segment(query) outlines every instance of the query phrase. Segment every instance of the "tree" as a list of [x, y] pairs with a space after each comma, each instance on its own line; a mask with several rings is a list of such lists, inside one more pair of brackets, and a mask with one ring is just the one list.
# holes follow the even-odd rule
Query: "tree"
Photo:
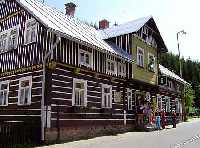
[[186, 113], [189, 113], [191, 108], [193, 107], [195, 97], [195, 93], [191, 86], [192, 85], [187, 85], [185, 89], [184, 100], [185, 105], [185, 109]]

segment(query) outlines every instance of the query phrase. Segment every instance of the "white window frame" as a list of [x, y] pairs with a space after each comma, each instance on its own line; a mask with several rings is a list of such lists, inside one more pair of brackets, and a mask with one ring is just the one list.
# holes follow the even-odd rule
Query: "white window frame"
[[4, 4], [5, 2], [5, 0], [0, 0], [0, 4]]
[[[15, 27], [9, 29], [8, 39], [7, 42], [8, 42], [7, 45], [7, 49], [9, 50], [16, 49], [18, 44], [18, 40], [19, 30], [19, 26], [15, 26]], [[10, 47], [10, 45], [9, 45], [11, 40], [13, 40], [9, 37], [11, 37], [11, 32], [13, 31], [16, 30], [15, 38], [16, 36], [15, 41], [15, 45], [14, 43], [13, 47], [14, 48]], [[13, 35], [12, 34], [12, 36], [13, 36]]]
[[[79, 48], [78, 58], [80, 66], [81, 65], [92, 68], [93, 62], [93, 53], [91, 52], [80, 49]], [[84, 53], [84, 62], [81, 62], [81, 53]], [[86, 63], [86, 54], [89, 55], [89, 64]]]
[[[1, 53], [9, 51], [8, 50], [8, 42], [9, 30], [6, 30], [0, 33], [0, 45], [2, 44], [6, 44], [4, 46], [6, 47], [0, 46], [0, 54]], [[1, 39], [4, 35], [6, 37], [2, 39]]]
[[3, 93], [4, 99], [7, 99], [3, 101], [7, 103], [5, 104], [4, 105], [1, 101], [0, 106], [8, 106], [8, 102], [9, 92], [9, 83], [11, 82], [7, 81], [2, 81], [4, 82], [0, 82], [0, 94], [2, 92], [1, 88], [3, 84], [7, 84], [7, 89], [4, 90], [7, 91], [7, 95], [6, 97], [3, 90]]
[[[116, 62], [110, 59], [107, 59], [106, 62], [106, 69], [107, 73], [116, 74], [117, 66], [116, 67]], [[111, 70], [111, 63], [115, 64], [114, 65], [114, 71]], [[108, 62], [110, 62], [110, 68], [108, 63]]]
[[[154, 54], [150, 53], [148, 53], [148, 70], [152, 72], [155, 72], [156, 68], [156, 59]], [[150, 61], [150, 57], [153, 57], [154, 60], [153, 69], [152, 71], [149, 67]]]
[[[126, 76], [126, 64], [124, 63], [118, 63], [118, 75], [122, 76]], [[121, 73], [120, 70], [120, 66], [121, 68]]]
[[[23, 77], [19, 79], [19, 83], [18, 98], [18, 106], [26, 106], [31, 105], [32, 93], [32, 76], [26, 76], [28, 77]], [[26, 88], [29, 88], [29, 96], [28, 100], [26, 104], [24, 103], [22, 104], [20, 103], [21, 89], [24, 89], [24, 92]], [[28, 79], [29, 83], [29, 86], [23, 87], [21, 85], [23, 81], [27, 81]]]
[[165, 107], [166, 112], [170, 112], [171, 110], [170, 111], [171, 107], [171, 103], [170, 98], [171, 97], [165, 96], [166, 104], [166, 109]]
[[157, 107], [161, 112], [162, 108], [162, 96], [159, 94], [157, 94]]
[[[102, 103], [101, 101], [102, 108], [112, 108], [112, 85], [102, 84]], [[105, 88], [110, 89], [110, 93], [106, 93], [105, 95], [104, 90]], [[108, 99], [108, 96], [110, 96], [110, 101], [106, 100], [108, 101], [106, 101], [108, 104], [105, 104], [105, 100], [104, 96], [106, 95], [106, 99]]]
[[[127, 100], [128, 104], [127, 102], [128, 106], [128, 110], [133, 110], [133, 96], [132, 89], [128, 88], [127, 89]], [[129, 95], [130, 92], [131, 95]], [[131, 103], [131, 104], [130, 105], [130, 103]]]
[[[82, 106], [86, 107], [87, 105], [87, 80], [80, 79], [74, 78], [73, 79], [73, 86], [72, 101], [72, 106]], [[76, 83], [83, 83], [84, 85], [84, 91], [83, 89], [84, 93], [84, 104], [76, 104], [75, 95], [76, 95], [75, 92], [76, 94], [76, 89], [79, 89], [74, 87], [76, 87]]]
[[[25, 33], [24, 37], [25, 45], [30, 44], [36, 42], [37, 38], [37, 28], [38, 24], [36, 20], [32, 18], [32, 19], [27, 20], [25, 26]], [[32, 31], [33, 31], [33, 30], [34, 26], [35, 28], [34, 32], [35, 30], [35, 36], [34, 40], [31, 40], [31, 32], [29, 35], [27, 40], [27, 31], [28, 29]], [[30, 22], [30, 27], [28, 28], [27, 26]], [[31, 25], [34, 24], [35, 23], [35, 25]]]
[[[1, 36], [3, 36], [3, 35], [7, 37], [3, 39], [6, 40], [5, 43], [5, 47], [3, 48], [4, 47], [0, 47], [0, 53], [6, 52], [10, 50], [15, 49], [17, 48], [18, 42], [19, 28], [18, 26], [15, 26], [11, 28], [0, 33], [0, 39], [1, 41]], [[10, 39], [11, 35], [11, 32], [14, 30], [16, 30], [15, 38], [16, 36], [15, 41], [15, 43], [13, 48], [12, 49], [9, 45], [11, 37]]]
[[[144, 57], [145, 59], [144, 55], [145, 57], [144, 53], [144, 49], [140, 47], [137, 47], [137, 65], [143, 67], [144, 67]], [[142, 51], [143, 54], [140, 54], [139, 51]], [[141, 58], [142, 58], [142, 59], [141, 60]]]
[[176, 112], [176, 113], [180, 113], [180, 102], [178, 98], [175, 99]]

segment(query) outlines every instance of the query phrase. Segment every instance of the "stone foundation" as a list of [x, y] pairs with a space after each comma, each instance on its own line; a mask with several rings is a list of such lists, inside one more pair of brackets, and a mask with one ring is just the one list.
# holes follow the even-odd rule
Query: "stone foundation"
[[94, 137], [106, 135], [114, 135], [120, 133], [126, 132], [129, 131], [134, 128], [134, 125], [125, 125], [127, 126], [121, 125], [108, 125], [106, 126], [93, 126], [75, 127], [61, 127], [60, 129], [60, 133], [59, 130], [56, 128], [51, 128], [46, 130], [46, 141], [48, 142], [57, 141], [55, 140], [62, 141], [72, 141], [76, 140], [92, 138]]

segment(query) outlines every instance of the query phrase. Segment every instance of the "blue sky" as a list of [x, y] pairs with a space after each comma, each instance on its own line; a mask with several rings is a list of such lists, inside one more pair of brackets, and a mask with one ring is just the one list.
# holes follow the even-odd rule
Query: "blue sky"
[[200, 24], [199, 16], [200, 12], [199, 5], [200, 7], [200, 0], [189, 0], [191, 1], [185, 0], [45, 0], [45, 3], [60, 9], [60, 10], [64, 11], [64, 4], [71, 1], [78, 5], [75, 16], [83, 20], [85, 20], [89, 22], [98, 23], [98, 21], [104, 18], [110, 21], [111, 25], [116, 22], [119, 24], [136, 19], [142, 17], [150, 15], [154, 17], [156, 23], [167, 46], [169, 50], [176, 54], [178, 53], [177, 48], [176, 33], [183, 29], [188, 33], [185, 35], [180, 35], [180, 43], [181, 55], [186, 58], [190, 57], [192, 59], [200, 61], [200, 50], [198, 46], [200, 30], [199, 28]]

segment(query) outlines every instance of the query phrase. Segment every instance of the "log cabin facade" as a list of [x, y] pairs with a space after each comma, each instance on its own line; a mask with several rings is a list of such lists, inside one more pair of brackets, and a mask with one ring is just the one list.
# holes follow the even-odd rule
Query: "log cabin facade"
[[[132, 70], [130, 65], [132, 60], [131, 56], [120, 49], [109, 45], [99, 37], [96, 30], [77, 19], [72, 16], [67, 16], [61, 12], [36, 0], [0, 0], [0, 85], [0, 122], [36, 122], [36, 124], [41, 124], [41, 140], [54, 140], [60, 137], [61, 139], [70, 138], [75, 130], [76, 134], [80, 136], [88, 130], [94, 129], [99, 127], [103, 129], [107, 127], [111, 128], [125, 125], [133, 125], [135, 120], [134, 107], [134, 86], [130, 83], [126, 83], [131, 77]], [[43, 61], [48, 52], [50, 54], [45, 65], [46, 72], [44, 78], [43, 67]], [[46, 82], [44, 89], [42, 85], [45, 77]]]
[[[0, 122], [12, 122], [16, 121], [25, 122], [35, 122], [40, 125], [41, 140], [68, 139], [97, 132], [100, 130], [125, 128], [134, 126], [137, 112], [136, 108], [141, 98], [148, 101], [156, 98], [158, 90], [158, 63], [159, 53], [167, 51], [163, 41], [152, 17], [144, 18], [136, 21], [132, 25], [134, 29], [127, 33], [115, 36], [104, 38], [101, 33], [92, 27], [73, 17], [73, 12], [69, 15], [36, 0], [0, 0]], [[144, 31], [145, 26], [149, 26], [149, 31]], [[48, 58], [45, 64], [45, 58]]]

